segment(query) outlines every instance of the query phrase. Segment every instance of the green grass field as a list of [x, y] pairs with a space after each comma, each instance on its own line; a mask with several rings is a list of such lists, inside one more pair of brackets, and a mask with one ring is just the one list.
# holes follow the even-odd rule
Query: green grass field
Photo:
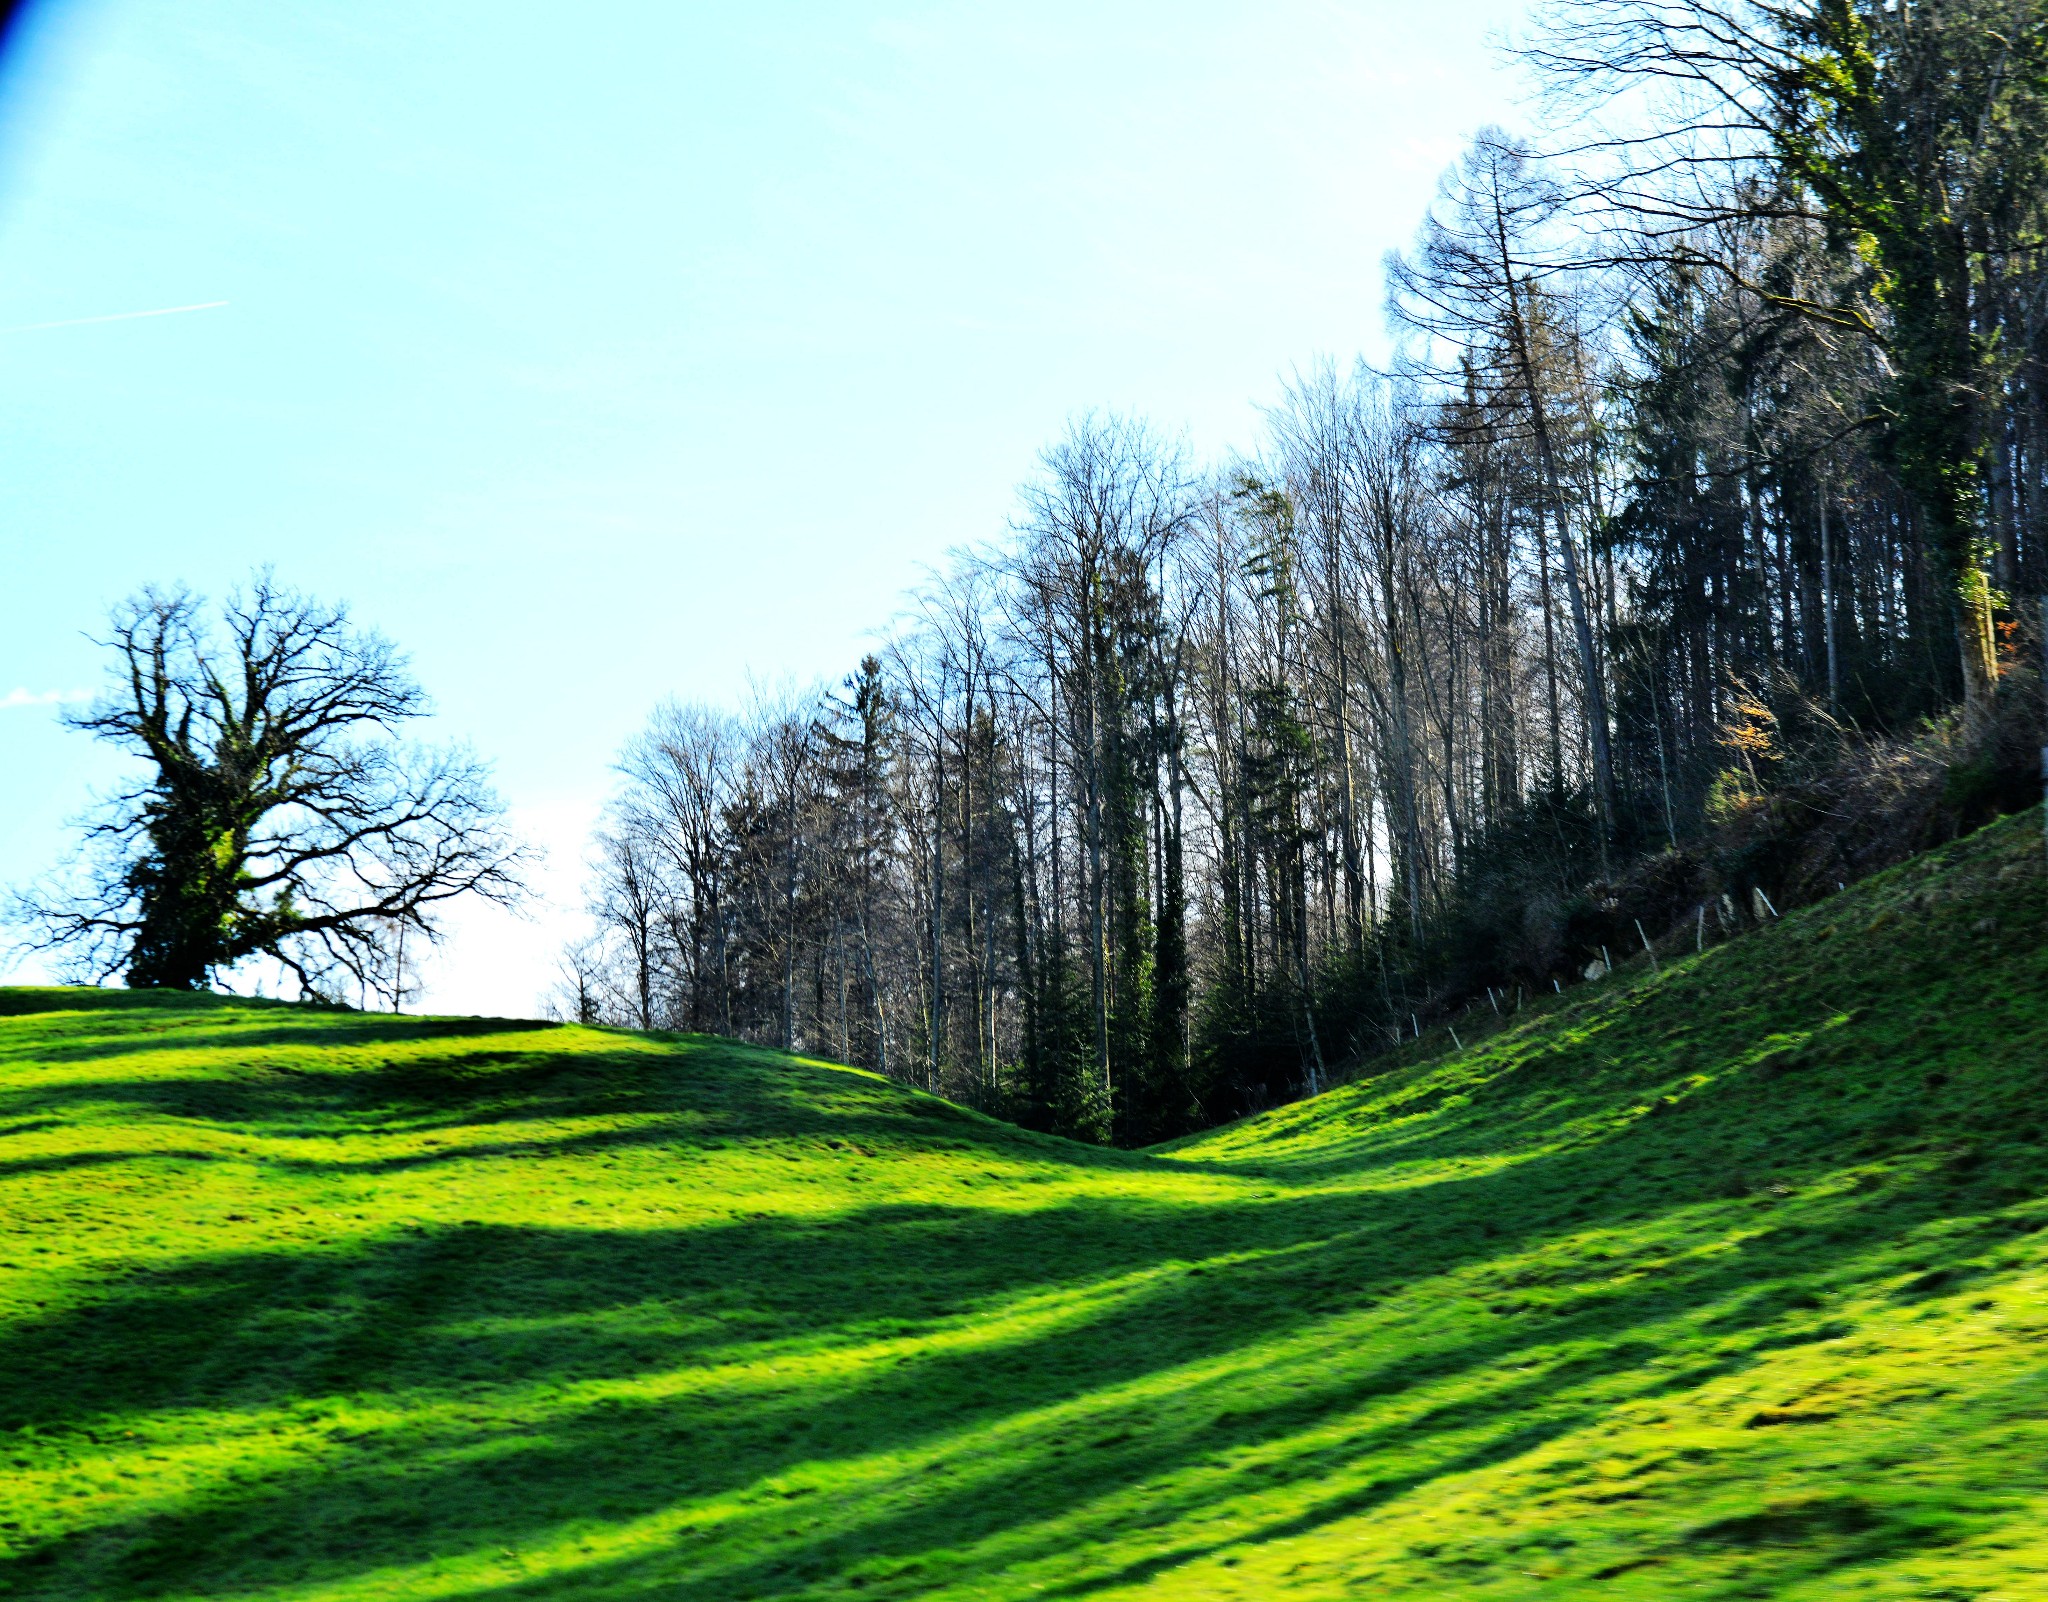
[[0, 990], [0, 1595], [24, 1598], [879, 1598], [2025, 1598], [2048, 1597], [2048, 906], [2038, 813], [2006, 823], [1656, 977], [1637, 966], [1395, 1072], [1166, 1149], [1121, 1155], [1025, 1134], [861, 1073], [721, 1043], [484, 1020], [393, 1018], [152, 993]]

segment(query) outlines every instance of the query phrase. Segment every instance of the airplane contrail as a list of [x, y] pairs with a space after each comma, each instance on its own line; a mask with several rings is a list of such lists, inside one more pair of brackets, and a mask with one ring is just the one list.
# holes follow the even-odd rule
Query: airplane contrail
[[60, 320], [0, 328], [0, 335], [56, 328], [154, 317], [219, 308], [228, 305], [228, 301], [220, 300], [211, 302]]

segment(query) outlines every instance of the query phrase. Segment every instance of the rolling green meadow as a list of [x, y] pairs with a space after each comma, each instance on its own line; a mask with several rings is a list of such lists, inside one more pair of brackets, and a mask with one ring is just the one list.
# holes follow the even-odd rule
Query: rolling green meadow
[[1375, 1077], [1164, 1148], [1118, 1153], [1026, 1133], [863, 1073], [719, 1041], [479, 1019], [390, 1017], [159, 992], [0, 990], [0, 1594], [25, 1599], [864, 1598], [2037, 1598], [2048, 1594], [2048, 978], [2039, 811], [1892, 870], [1747, 939], [1613, 977], [1416, 1044]]

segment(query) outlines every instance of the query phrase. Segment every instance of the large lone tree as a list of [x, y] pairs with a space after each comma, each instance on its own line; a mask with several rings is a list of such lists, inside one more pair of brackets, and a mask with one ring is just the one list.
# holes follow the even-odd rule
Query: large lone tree
[[96, 978], [124, 973], [129, 986], [199, 990], [247, 959], [270, 958], [291, 973], [309, 997], [367, 988], [396, 999], [403, 989], [399, 957], [408, 931], [431, 941], [440, 904], [470, 892], [503, 902], [518, 893], [519, 850], [503, 831], [503, 810], [480, 763], [461, 750], [403, 743], [397, 731], [429, 709], [402, 656], [378, 634], [354, 628], [344, 607], [324, 605], [275, 584], [266, 572], [212, 613], [200, 596], [148, 589], [115, 609], [106, 645], [116, 656], [114, 688], [68, 722], [143, 759], [147, 776], [112, 799], [88, 827], [85, 883], [65, 893], [31, 898], [26, 910], [41, 949], [69, 948]]

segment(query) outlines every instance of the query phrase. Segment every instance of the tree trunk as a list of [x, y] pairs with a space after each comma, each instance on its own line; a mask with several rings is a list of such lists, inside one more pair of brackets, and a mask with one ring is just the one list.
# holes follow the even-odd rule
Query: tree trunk
[[1517, 278], [1507, 241], [1505, 220], [1496, 211], [1496, 237], [1509, 310], [1509, 332], [1529, 406], [1544, 485], [1558, 539], [1584, 688], [1586, 721], [1592, 750], [1596, 793], [1605, 834], [1611, 834], [1616, 824], [1616, 796], [1609, 739], [1607, 705], [1562, 485], [1521, 304], [1523, 290]]
[[1958, 641], [1964, 685], [1966, 715], [1974, 719], [1987, 716], [1996, 693], [1998, 670], [1990, 585], [1983, 567], [1973, 553], [1965, 557], [1956, 587]]

